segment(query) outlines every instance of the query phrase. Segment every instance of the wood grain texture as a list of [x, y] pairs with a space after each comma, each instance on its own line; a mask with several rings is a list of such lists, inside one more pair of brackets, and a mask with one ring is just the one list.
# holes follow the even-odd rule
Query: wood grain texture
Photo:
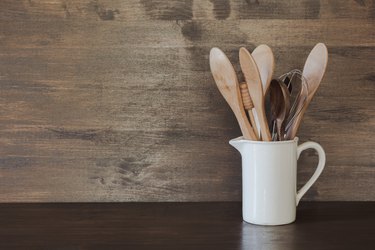
[[[325, 42], [329, 51], [329, 60], [326, 75], [305, 116], [298, 134], [301, 141], [311, 140], [319, 142], [327, 152], [327, 166], [320, 178], [306, 195], [305, 200], [375, 200], [375, 138], [373, 134], [375, 111], [375, 76], [373, 58], [375, 52], [374, 19], [374, 1], [288, 1], [239, 1], [176, 1], [158, 0], [144, 1], [96, 0], [72, 1], [67, 0], [21, 1], [2, 0], [0, 7], [0, 202], [91, 201], [237, 201], [241, 199], [241, 180], [240, 155], [228, 145], [228, 140], [241, 135], [233, 115], [215, 85], [209, 69], [208, 57], [210, 48], [216, 46], [225, 51], [239, 73], [238, 50], [242, 45], [251, 51], [259, 44], [266, 43], [274, 50], [276, 64], [275, 77], [294, 68], [302, 68], [308, 53], [317, 42]], [[313, 172], [317, 160], [313, 152], [303, 153], [299, 165], [298, 182], [300, 187]]]
[[51, 249], [93, 250], [112, 249], [158, 249], [162, 250], [191, 249], [239, 250], [248, 249], [309, 250], [322, 249], [359, 249], [370, 250], [374, 249], [375, 239], [372, 234], [375, 221], [374, 211], [375, 207], [375, 202], [301, 202], [297, 209], [297, 217], [294, 223], [282, 226], [258, 226], [243, 222], [241, 216], [241, 202], [233, 202], [165, 203], [116, 203], [32, 204], [0, 204], [0, 220], [2, 224], [0, 228], [0, 249], [26, 249], [30, 250]]

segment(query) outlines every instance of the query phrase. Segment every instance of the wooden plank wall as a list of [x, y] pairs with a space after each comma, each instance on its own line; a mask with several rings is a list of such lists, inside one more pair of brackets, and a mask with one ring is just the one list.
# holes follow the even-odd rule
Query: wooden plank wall
[[[241, 199], [241, 178], [240, 155], [228, 145], [228, 140], [241, 134], [229, 108], [216, 88], [209, 70], [208, 55], [211, 47], [216, 46], [224, 50], [239, 70], [237, 51], [242, 45], [251, 50], [264, 42], [273, 48], [277, 62], [275, 76], [295, 68], [301, 68], [311, 48], [318, 42], [326, 42], [330, 55], [328, 69], [322, 84], [306, 115], [299, 133], [301, 141], [313, 140], [321, 143], [327, 153], [327, 166], [321, 177], [303, 199], [310, 200], [375, 200], [375, 138], [374, 134], [375, 116], [374, 28], [375, 0], [342, 0], [213, 0], [209, 1], [189, 0], [38, 0], [1, 0], [0, 8], [0, 202], [152, 201], [237, 201]], [[317, 161], [315, 153], [308, 151], [299, 161], [298, 182], [300, 186], [310, 177]]]

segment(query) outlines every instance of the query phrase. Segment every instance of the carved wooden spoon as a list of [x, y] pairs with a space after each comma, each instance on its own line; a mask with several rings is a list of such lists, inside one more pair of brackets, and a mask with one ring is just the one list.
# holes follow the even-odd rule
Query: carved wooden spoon
[[290, 109], [290, 98], [288, 89], [286, 85], [282, 83], [277, 80], [271, 80], [269, 91], [270, 95], [271, 109], [272, 120], [276, 123], [277, 133], [277, 137], [280, 141], [284, 140], [285, 130], [285, 126], [286, 118], [288, 117]]
[[270, 141], [271, 137], [269, 129], [266, 118], [265, 110], [264, 105], [264, 98], [261, 79], [259, 73], [257, 66], [254, 60], [249, 52], [246, 48], [242, 47], [239, 52], [240, 63], [242, 71], [244, 74], [248, 87], [250, 94], [252, 100], [259, 119], [261, 133], [263, 141]]
[[210, 66], [213, 77], [219, 90], [231, 108], [234, 113], [239, 124], [241, 130], [245, 139], [253, 140], [257, 140], [252, 128], [247, 118], [243, 105], [237, 77], [233, 67], [229, 60], [226, 56], [220, 49], [216, 48], [212, 48], [210, 52]]
[[[275, 66], [273, 53], [270, 47], [266, 45], [262, 44], [255, 48], [253, 52], [251, 54], [258, 68], [262, 83], [263, 94], [265, 95], [268, 90], [274, 71]], [[260, 125], [258, 116], [255, 110], [254, 109], [252, 110], [257, 129], [258, 129], [258, 134], [260, 137]]]
[[273, 53], [270, 47], [264, 44], [262, 44], [255, 48], [253, 52], [251, 54], [258, 68], [262, 83], [263, 93], [265, 95], [270, 85], [271, 80], [273, 75], [275, 66]]
[[308, 96], [301, 96], [300, 101], [297, 105], [297, 110], [301, 110], [295, 118], [287, 131], [286, 139], [293, 139], [296, 135], [304, 114], [308, 106], [317, 90], [324, 75], [326, 68], [328, 60], [328, 51], [326, 46], [322, 43], [318, 43], [312, 50], [309, 55], [305, 63], [302, 75], [307, 82], [308, 92]]

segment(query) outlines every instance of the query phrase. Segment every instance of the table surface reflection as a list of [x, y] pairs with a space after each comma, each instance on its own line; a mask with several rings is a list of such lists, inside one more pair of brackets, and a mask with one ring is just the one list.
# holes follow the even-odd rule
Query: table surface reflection
[[375, 202], [301, 202], [298, 208], [296, 222], [288, 225], [278, 226], [257, 226], [243, 222], [241, 216], [241, 202], [200, 202], [198, 203], [64, 203], [42, 204], [0, 204], [0, 249], [179, 249], [321, 249], [375, 249]]

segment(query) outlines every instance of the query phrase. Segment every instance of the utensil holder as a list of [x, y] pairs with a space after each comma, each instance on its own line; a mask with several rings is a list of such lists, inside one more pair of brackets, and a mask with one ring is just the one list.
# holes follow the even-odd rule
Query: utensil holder
[[[259, 225], [280, 225], [292, 223], [296, 217], [296, 207], [302, 197], [318, 178], [323, 170], [325, 165], [326, 159], [324, 150], [318, 143], [312, 142], [306, 142], [298, 146], [298, 138], [287, 141], [276, 141], [270, 142], [246, 140], [241, 137], [229, 141], [229, 143], [241, 153], [242, 159], [242, 183], [243, 221]], [[310, 148], [316, 150], [319, 157], [319, 161], [315, 172], [308, 182], [298, 191], [296, 190], [297, 180], [297, 161], [302, 151]]]

